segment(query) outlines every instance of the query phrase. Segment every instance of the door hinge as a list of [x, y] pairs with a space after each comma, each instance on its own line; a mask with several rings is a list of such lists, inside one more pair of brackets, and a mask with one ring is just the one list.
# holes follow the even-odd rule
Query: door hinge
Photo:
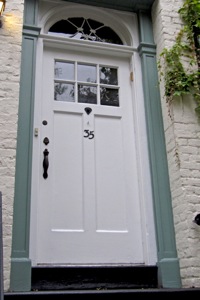
[[130, 79], [133, 83], [134, 79], [134, 76], [132, 71], [130, 74]]

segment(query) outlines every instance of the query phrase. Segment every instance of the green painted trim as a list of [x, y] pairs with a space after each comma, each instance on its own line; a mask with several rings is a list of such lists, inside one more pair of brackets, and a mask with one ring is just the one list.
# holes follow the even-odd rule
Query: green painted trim
[[28, 37], [28, 36], [32, 37], [36, 37], [36, 39], [39, 35], [41, 30], [42, 29], [36, 26], [24, 25], [23, 28], [23, 32], [24, 36]]
[[[39, 29], [32, 24], [28, 28], [28, 34], [26, 26], [24, 33], [23, 31], [22, 48], [21, 74], [20, 83], [19, 107], [18, 114], [18, 128], [17, 143], [16, 164], [15, 185], [14, 208], [13, 225], [12, 244], [11, 267], [10, 290], [15, 291], [29, 291], [31, 286], [31, 262], [29, 258], [29, 240], [30, 218], [31, 181], [32, 148], [33, 117], [34, 99], [35, 66], [36, 59], [35, 55], [36, 51], [36, 43]], [[24, 19], [34, 22], [37, 9], [37, 1], [29, 0], [25, 2]]]
[[175, 237], [172, 208], [170, 187], [169, 180], [168, 167], [166, 149], [163, 122], [158, 80], [157, 63], [155, 51], [155, 46], [153, 38], [153, 33], [150, 33], [150, 29], [152, 32], [151, 15], [147, 12], [142, 12], [138, 13], [140, 33], [140, 44], [139, 49], [142, 62], [143, 83], [145, 103], [146, 118], [151, 172], [152, 184], [153, 192], [154, 210], [158, 255], [158, 264], [160, 279], [160, 285], [164, 288], [181, 288], [180, 270], [177, 255]]
[[30, 291], [31, 289], [31, 262], [29, 259], [23, 258], [19, 259], [15, 258], [16, 259], [12, 259], [12, 263], [11, 282], [10, 291], [18, 292], [25, 291]]
[[38, 10], [38, 0], [25, 0], [24, 13], [24, 24], [33, 25], [33, 26], [37, 24]]
[[138, 48], [139, 49], [137, 49], [140, 54], [140, 56], [144, 54], [151, 54], [156, 55], [156, 45], [148, 43], [143, 43], [141, 42]]
[[102, 7], [120, 10], [125, 11], [136, 12], [141, 9], [151, 10], [152, 5], [155, 0], [121, 0], [123, 1], [117, 0], [119, 1], [113, 0], [62, 0], [68, 2], [72, 2], [89, 5], [94, 6]]
[[143, 43], [148, 44], [154, 46], [155, 46], [153, 32], [152, 28], [151, 13], [149, 12], [140, 10], [138, 14], [139, 27], [140, 33], [140, 43]]
[[179, 273], [180, 273], [180, 269], [179, 262], [178, 258], [162, 258], [164, 259], [160, 259], [158, 263], [158, 276], [160, 281], [159, 284], [165, 288], [181, 288], [181, 281]]

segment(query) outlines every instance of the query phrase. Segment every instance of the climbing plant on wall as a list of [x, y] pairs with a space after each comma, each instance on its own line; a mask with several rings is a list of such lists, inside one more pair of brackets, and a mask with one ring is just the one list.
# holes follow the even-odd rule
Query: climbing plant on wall
[[[164, 78], [165, 90], [165, 94], [169, 107], [176, 96], [181, 96], [188, 94], [192, 95], [196, 102], [196, 112], [200, 115], [200, 0], [184, 0], [183, 5], [179, 11], [180, 16], [183, 21], [183, 27], [179, 32], [176, 38], [174, 45], [170, 49], [165, 47], [162, 52], [158, 63], [161, 79]], [[188, 99], [192, 99], [189, 96]]]

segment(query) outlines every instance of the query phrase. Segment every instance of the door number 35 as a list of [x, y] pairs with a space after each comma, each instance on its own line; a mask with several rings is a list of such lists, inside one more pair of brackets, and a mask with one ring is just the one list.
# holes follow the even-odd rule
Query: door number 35
[[84, 130], [84, 138], [93, 139], [94, 137], [94, 131], [86, 130]]

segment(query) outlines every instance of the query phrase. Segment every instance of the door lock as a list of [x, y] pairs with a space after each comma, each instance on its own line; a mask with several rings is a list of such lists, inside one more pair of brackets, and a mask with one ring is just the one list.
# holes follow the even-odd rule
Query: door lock
[[43, 141], [44, 144], [47, 145], [49, 144], [49, 140], [48, 137], [45, 137]]

